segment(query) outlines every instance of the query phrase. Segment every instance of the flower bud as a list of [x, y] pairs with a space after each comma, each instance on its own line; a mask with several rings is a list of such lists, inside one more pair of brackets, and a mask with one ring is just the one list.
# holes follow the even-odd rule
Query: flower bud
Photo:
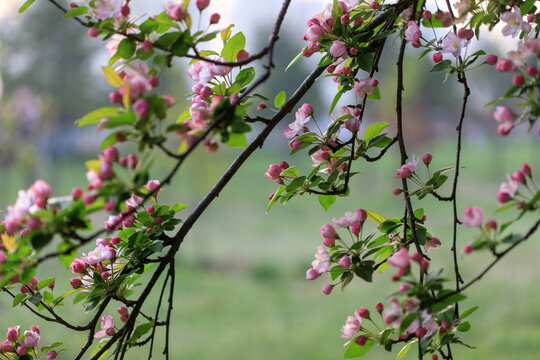
[[325, 225], [323, 225], [319, 230], [320, 233], [323, 238], [338, 238], [339, 236], [336, 231], [334, 227], [334, 226], [327, 224]]
[[538, 68], [535, 66], [527, 66], [526, 72], [527, 70], [528, 75], [532, 76], [536, 76], [538, 73]]
[[415, 253], [411, 256], [411, 260], [415, 261], [416, 262], [420, 262], [422, 259], [423, 258], [421, 254], [419, 253]]
[[423, 327], [421, 327], [417, 329], [415, 333], [418, 338], [421, 338], [425, 336], [427, 332], [427, 330]]
[[328, 247], [329, 247], [329, 248], [334, 246], [335, 244], [335, 238], [324, 238], [323, 240], [323, 244]]
[[425, 165], [427, 166], [431, 163], [433, 156], [431, 154], [427, 153], [422, 156], [422, 160]]
[[16, 352], [18, 355], [22, 356], [26, 354], [26, 348], [23, 346], [18, 346]]
[[495, 230], [497, 227], [497, 223], [494, 219], [490, 219], [486, 222], [486, 226], [491, 229]]
[[333, 285], [327, 284], [329, 285], [325, 285], [322, 289], [323, 294], [328, 295], [332, 292], [334, 285]]
[[0, 351], [4, 352], [5, 353], [11, 353], [15, 351], [10, 341], [8, 340], [1, 342], [0, 345]]
[[118, 237], [113, 237], [110, 242], [113, 245], [118, 245], [121, 241], [122, 240]]
[[473, 249], [472, 245], [468, 244], [470, 245], [466, 245], [463, 250], [464, 253], [467, 254], [471, 253]]
[[394, 196], [398, 196], [404, 191], [400, 188], [394, 188], [393, 190], [393, 194]]
[[258, 104], [257, 109], [258, 110], [262, 110], [266, 108], [266, 104], [263, 102], [262, 102]]
[[365, 307], [361, 307], [358, 311], [358, 314], [363, 318], [369, 318], [370, 316], [370, 312]]
[[299, 148], [302, 144], [301, 140], [295, 139], [289, 143], [289, 149], [291, 150], [295, 150]]
[[530, 166], [526, 163], [524, 163], [521, 168], [521, 172], [528, 176], [528, 177], [532, 177], [531, 172], [532, 174]]
[[316, 269], [312, 268], [311, 268], [307, 270], [306, 275], [306, 279], [309, 280], [313, 280], [319, 277], [320, 274], [319, 273]]
[[442, 61], [443, 57], [443, 56], [441, 52], [436, 52], [432, 55], [432, 59], [434, 63], [438, 63]]
[[426, 259], [422, 259], [420, 262], [420, 267], [425, 270], [426, 269], [429, 267], [429, 263]]
[[370, 7], [375, 10], [378, 10], [380, 8], [380, 4], [376, 1], [372, 1], [374, 2], [371, 2]]
[[153, 206], [149, 206], [146, 210], [147, 214], [151, 216], [151, 214], [152, 216], [154, 212], [154, 208]]
[[514, 86], [521, 87], [523, 85], [524, 81], [524, 76], [522, 75], [515, 75], [512, 81]]
[[18, 327], [9, 327], [7, 332], [6, 339], [11, 342], [14, 342], [18, 340]]
[[432, 14], [429, 10], [425, 10], [423, 13], [423, 18], [427, 21], [431, 21], [432, 15]]
[[404, 292], [410, 289], [411, 286], [409, 284], [405, 283], [400, 285], [399, 290], [400, 292]]
[[379, 313], [381, 314], [382, 313], [384, 309], [384, 305], [380, 302], [375, 305], [375, 310]]
[[218, 23], [220, 19], [220, 15], [217, 13], [213, 13], [210, 17], [210, 24], [216, 24]]
[[57, 358], [57, 352], [53, 350], [51, 350], [47, 352], [46, 356], [46, 360], [53, 360]]
[[82, 282], [81, 279], [77, 278], [74, 278], [70, 279], [70, 284], [73, 289], [76, 289], [81, 287], [82, 286]]
[[355, 342], [360, 346], [364, 346], [366, 344], [367, 340], [364, 336], [360, 336], [356, 338]]
[[498, 59], [499, 58], [495, 55], [488, 55], [486, 59], [486, 63], [489, 65], [495, 65], [497, 63]]
[[351, 260], [349, 256], [345, 255], [346, 256], [341, 257], [338, 263], [339, 266], [343, 268], [348, 268], [350, 266], [351, 262]]
[[525, 175], [520, 171], [516, 171], [512, 174], [511, 179], [519, 183], [524, 184], [526, 183]]
[[205, 9], [209, 6], [210, 0], [196, 0], [196, 5], [199, 10], [199, 11], [203, 11]]

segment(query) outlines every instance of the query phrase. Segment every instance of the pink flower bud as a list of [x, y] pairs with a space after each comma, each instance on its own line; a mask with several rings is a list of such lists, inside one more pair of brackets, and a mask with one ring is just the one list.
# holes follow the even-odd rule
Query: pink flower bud
[[313, 109], [310, 104], [306, 103], [304, 103], [301, 108], [303, 112], [306, 116], [309, 116], [313, 114]]
[[522, 167], [521, 168], [521, 172], [528, 176], [528, 177], [532, 177], [531, 173], [532, 173], [530, 166], [526, 163], [523, 163]]
[[47, 352], [46, 356], [46, 360], [53, 360], [57, 358], [57, 352], [53, 350], [51, 350]]
[[16, 352], [18, 355], [22, 356], [26, 354], [26, 348], [23, 346], [18, 346]]
[[153, 44], [150, 40], [146, 39], [142, 42], [141, 47], [145, 52], [150, 52], [153, 48]]
[[275, 195], [275, 193], [271, 193], [270, 195], [269, 193], [268, 199], [271, 201]]
[[160, 225], [161, 225], [163, 220], [162, 217], [158, 216], [154, 219], [154, 223], [159, 226]]
[[55, 281], [54, 281], [47, 286], [52, 290], [54, 290], [55, 285]]
[[91, 38], [97, 38], [100, 34], [100, 30], [96, 28], [90, 28], [88, 31], [88, 36]]
[[369, 318], [370, 316], [370, 312], [365, 307], [361, 307], [358, 311], [358, 314], [363, 318]]
[[382, 313], [384, 310], [384, 305], [380, 302], [375, 305], [375, 309], [377, 312]]
[[441, 52], [436, 52], [432, 55], [432, 59], [434, 63], [438, 63], [442, 61], [443, 57], [443, 56]]
[[137, 114], [140, 118], [143, 118], [147, 116], [149, 112], [149, 104], [147, 100], [145, 99], [139, 99], [133, 104], [133, 108]]
[[113, 237], [110, 242], [113, 245], [118, 245], [121, 241], [122, 240], [118, 237]]
[[323, 238], [332, 238], [334, 239], [339, 237], [334, 227], [335, 226], [333, 226], [329, 224], [325, 224], [327, 225], [323, 225], [319, 230], [320, 233]]
[[300, 140], [296, 139], [289, 143], [289, 149], [291, 150], [295, 150], [299, 148], [302, 144], [302, 142]]
[[210, 24], [216, 24], [218, 23], [220, 19], [220, 15], [217, 13], [213, 13], [210, 17]]
[[250, 53], [243, 49], [239, 51], [237, 55], [237, 61], [242, 61], [246, 60], [250, 57]]
[[497, 62], [496, 69], [497, 71], [502, 72], [509, 72], [513, 71], [514, 67], [514, 65], [512, 62], [512, 61], [505, 59], [501, 59]]
[[364, 336], [360, 336], [356, 338], [355, 342], [360, 346], [364, 346], [366, 344], [367, 340]]
[[422, 259], [420, 262], [420, 267], [425, 270], [426, 269], [429, 267], [429, 263], [426, 259]]
[[153, 215], [154, 211], [154, 207], [153, 206], [149, 206], [146, 210], [147, 214], [149, 215]]
[[148, 81], [148, 82], [152, 88], [157, 88], [159, 86], [160, 82], [159, 77], [156, 76], [152, 76]]
[[113, 162], [117, 160], [119, 155], [117, 148], [113, 146], [108, 146], [104, 151], [104, 155], [106, 160], [110, 162]]
[[267, 172], [264, 174], [267, 179], [271, 180], [275, 180], [279, 179], [282, 170], [279, 165], [273, 164], [271, 164]]
[[524, 184], [526, 183], [525, 175], [520, 171], [516, 171], [512, 174], [511, 179], [519, 183]]
[[14, 342], [18, 340], [18, 328], [12, 327], [8, 327], [7, 336], [6, 334], [6, 339], [11, 342]]
[[199, 11], [203, 11], [205, 9], [209, 6], [210, 0], [196, 0], [196, 5], [199, 10]]
[[403, 190], [400, 188], [394, 188], [393, 191], [393, 195], [395, 196], [399, 196], [402, 192]]
[[160, 181], [158, 180], [150, 180], [147, 184], [146, 186], [147, 190], [153, 193], [158, 192], [158, 190], [160, 187]]
[[0, 344], [0, 351], [4, 352], [5, 353], [12, 353], [15, 351], [10, 341], [8, 340], [1, 342]]
[[364, 24], [364, 20], [360, 17], [357, 17], [354, 22], [354, 24], [353, 24], [355, 28], [357, 28], [363, 25]]
[[350, 19], [350, 16], [347, 14], [343, 14], [345, 15], [342, 15], [340, 20], [341, 22], [341, 24], [345, 25], [349, 23]]
[[527, 66], [527, 71], [528, 75], [532, 76], [536, 76], [538, 73], [538, 68], [535, 66]]
[[422, 259], [423, 258], [421, 254], [420, 253], [416, 253], [411, 256], [411, 260], [415, 261], [416, 262], [420, 262]]
[[71, 279], [70, 280], [70, 284], [73, 289], [76, 289], [81, 287], [82, 283], [81, 279], [77, 278], [73, 278]]
[[112, 212], [115, 208], [115, 204], [113, 200], [109, 200], [105, 202], [104, 209], [108, 212]]
[[429, 10], [425, 10], [423, 13], [423, 18], [427, 21], [431, 21], [432, 14]]
[[322, 241], [325, 246], [329, 247], [329, 248], [334, 246], [335, 244], [335, 238], [324, 238], [323, 241]]
[[521, 87], [523, 85], [524, 81], [524, 76], [522, 75], [515, 75], [512, 81], [514, 86]]
[[474, 37], [474, 33], [472, 30], [464, 28], [462, 28], [458, 30], [457, 35], [459, 38], [469, 40], [473, 38]]
[[496, 229], [497, 227], [497, 223], [494, 219], [490, 219], [486, 222], [486, 226], [491, 229]]
[[313, 53], [317, 52], [319, 51], [321, 47], [319, 42], [313, 42], [308, 45], [308, 50]]
[[346, 256], [341, 257], [338, 263], [339, 266], [343, 268], [348, 268], [350, 266], [351, 262], [351, 261], [350, 257], [345, 255]]
[[423, 155], [422, 158], [423, 163], [427, 166], [431, 163], [433, 156], [431, 154], [427, 153]]
[[115, 329], [112, 327], [108, 328], [105, 331], [105, 332], [107, 336], [114, 336], [115, 332]]
[[417, 329], [415, 333], [418, 338], [422, 338], [423, 337], [427, 334], [427, 330], [423, 327], [421, 327]]
[[123, 306], [120, 307], [119, 306], [117, 310], [120, 315], [124, 315], [126, 316], [128, 315], [128, 311], [127, 307]]
[[29, 290], [27, 286], [21, 286], [20, 291], [20, 293], [25, 294], [26, 294], [30, 291]]
[[400, 292], [404, 292], [410, 289], [411, 286], [409, 284], [405, 283], [400, 285], [399, 290]]
[[110, 272], [106, 271], [105, 270], [102, 274], [101, 272], [101, 276], [103, 280], [107, 280], [110, 276]]
[[258, 104], [257, 109], [258, 110], [262, 110], [266, 108], [266, 104], [263, 102], [262, 102]]
[[498, 59], [499, 58], [495, 55], [488, 55], [486, 59], [486, 63], [489, 65], [495, 65], [497, 63]]
[[138, 161], [138, 157], [134, 154], [129, 154], [127, 158], [127, 166], [132, 169], [134, 169], [137, 165]]
[[69, 267], [70, 271], [75, 274], [79, 274], [84, 272], [86, 268], [86, 264], [83, 260], [79, 258], [75, 258], [72, 262]]
[[306, 275], [306, 279], [309, 280], [313, 280], [319, 277], [320, 274], [319, 273], [316, 269], [312, 268], [311, 268], [307, 270]]
[[511, 200], [512, 200], [512, 196], [506, 192], [499, 191], [496, 196], [498, 201], [502, 204], [503, 204]]
[[435, 354], [433, 354], [431, 358], [433, 359], [431, 360], [438, 360], [438, 356]]
[[473, 249], [472, 245], [468, 244], [470, 245], [466, 245], [463, 250], [464, 253], [467, 254], [471, 253]]
[[325, 285], [322, 289], [323, 294], [328, 295], [330, 295], [333, 289], [334, 285], [327, 284], [329, 285]]
[[121, 133], [117, 133], [116, 136], [116, 141], [119, 143], [121, 143], [125, 141], [125, 136]]
[[452, 323], [448, 322], [449, 321], [442, 320], [441, 323], [441, 328], [446, 331], [451, 329], [452, 327]]
[[121, 321], [125, 323], [126, 321], [127, 323], [128, 317], [124, 315], [123, 315], [121, 315], [120, 318]]
[[371, 2], [370, 7], [375, 10], [378, 10], [380, 8], [380, 4], [376, 1], [372, 1], [374, 2]]
[[71, 193], [72, 195], [73, 200], [78, 200], [83, 194], [82, 189], [80, 188], [73, 188]]
[[312, 56], [314, 54], [308, 49], [303, 49], [302, 52], [302, 56], [308, 58]]

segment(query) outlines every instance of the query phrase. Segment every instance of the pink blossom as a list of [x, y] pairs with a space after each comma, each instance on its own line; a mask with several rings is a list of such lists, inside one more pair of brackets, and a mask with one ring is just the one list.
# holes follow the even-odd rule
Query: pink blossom
[[334, 41], [333, 44], [330, 49], [330, 54], [334, 57], [338, 57], [345, 56], [346, 58], [347, 53], [347, 49], [345, 43], [341, 41]]
[[110, 18], [115, 18], [119, 16], [121, 12], [122, 4], [123, 0], [99, 0], [95, 2], [96, 9], [95, 11], [96, 17], [100, 20], [104, 20]]
[[307, 270], [306, 275], [306, 279], [309, 280], [313, 280], [319, 277], [320, 276], [319, 272], [315, 269], [313, 268], [311, 268]]
[[320, 233], [323, 238], [334, 238], [334, 239], [339, 237], [335, 229], [332, 225], [326, 224], [327, 225], [323, 225], [319, 230]]
[[453, 32], [449, 32], [443, 40], [442, 45], [442, 53], [449, 53], [453, 55], [453, 56], [457, 58], [460, 56], [461, 52], [464, 47], [468, 46], [469, 41], [460, 38]]
[[30, 348], [35, 346], [39, 343], [40, 339], [40, 334], [31, 330], [29, 331], [25, 331], [24, 334], [24, 342], [21, 344], [26, 347], [30, 347]]
[[323, 287], [322, 292], [326, 295], [330, 295], [333, 289], [334, 285], [328, 284]]
[[369, 77], [367, 78], [361, 79], [354, 85], [354, 89], [356, 93], [360, 98], [365, 98], [367, 94], [368, 95], [372, 95], [374, 92], [375, 88], [378, 84], [378, 81]]
[[86, 263], [82, 259], [76, 258], [72, 261], [72, 262], [69, 267], [70, 271], [75, 274], [76, 273], [83, 273], [86, 268]]
[[160, 181], [158, 180], [151, 180], [147, 183], [146, 187], [150, 192], [154, 192], [161, 187], [160, 186]]
[[512, 61], [507, 59], [499, 59], [499, 60], [496, 65], [496, 70], [500, 72], [510, 72], [514, 70], [514, 65]]
[[505, 36], [511, 36], [514, 38], [519, 35], [520, 31], [527, 33], [529, 33], [532, 29], [531, 25], [524, 21], [520, 10], [517, 6], [514, 6], [511, 11], [504, 12], [500, 17], [503, 22], [507, 23], [502, 30], [502, 34]]
[[125, 203], [128, 208], [130, 207], [134, 209], [136, 209], [144, 202], [144, 198], [138, 196], [134, 194], [132, 194], [130, 198], [125, 201]]
[[327, 249], [323, 246], [319, 246], [317, 249], [317, 253], [315, 255], [315, 260], [312, 261], [312, 268], [316, 270], [319, 274], [322, 274], [328, 271], [330, 264], [330, 256]]
[[116, 257], [116, 250], [108, 245], [104, 247], [101, 243], [92, 251], [87, 254], [87, 255], [83, 253], [82, 258], [83, 261], [88, 264], [95, 264], [104, 261], [110, 260]]
[[505, 106], [497, 106], [495, 111], [494, 113], [494, 117], [497, 121], [502, 123], [505, 122], [511, 122], [513, 123], [515, 119], [515, 115], [510, 108], [509, 108]]
[[507, 202], [515, 197], [515, 195], [518, 189], [518, 183], [515, 181], [509, 176], [507, 176], [508, 178], [508, 182], [506, 183], [502, 183], [497, 194], [497, 197], [500, 203], [501, 204]]
[[414, 156], [413, 154], [412, 161], [407, 164], [403, 165], [402, 166], [401, 168], [397, 170], [396, 178], [407, 178], [412, 175], [412, 174], [415, 170], [419, 162], [419, 158], [418, 160], [415, 155]]
[[53, 350], [51, 350], [47, 352], [46, 356], [46, 360], [53, 360], [57, 358], [57, 352]]
[[8, 329], [6, 337], [8, 341], [14, 342], [18, 340], [18, 335], [19, 327], [8, 327]]
[[466, 226], [469, 227], [479, 227], [482, 225], [483, 221], [484, 211], [482, 207], [477, 206], [471, 207], [472, 206], [467, 206], [462, 216], [461, 222]]
[[0, 344], [0, 351], [4, 352], [5, 353], [11, 353], [15, 352], [15, 349], [13, 347], [13, 346], [9, 340], [6, 340], [1, 343]]
[[339, 266], [343, 268], [348, 268], [350, 266], [351, 262], [351, 260], [349, 256], [346, 255], [341, 257], [338, 263]]
[[196, 5], [200, 12], [201, 11], [202, 11], [208, 7], [210, 3], [210, 0], [196, 0]]
[[354, 317], [352, 316], [348, 316], [346, 322], [346, 324], [342, 327], [341, 331], [343, 333], [341, 337], [344, 338], [350, 338], [354, 336], [356, 332], [360, 329], [362, 321], [362, 319], [359, 315], [357, 310]]
[[393, 298], [389, 301], [391, 302], [391, 306], [386, 308], [384, 318], [384, 322], [387, 324], [395, 323], [394, 324], [395, 327], [399, 327], [399, 325], [403, 316], [402, 308], [401, 304], [398, 299], [394, 298]]
[[457, 11], [460, 17], [469, 11], [471, 8], [470, 0], [461, 0], [453, 4]]
[[441, 241], [436, 237], [427, 237], [426, 243], [424, 244], [424, 248], [426, 252], [430, 250], [431, 249], [435, 249], [441, 245]]
[[221, 17], [219, 13], [213, 13], [209, 18], [209, 23], [212, 24], [217, 24], [219, 21]]
[[388, 259], [388, 264], [392, 266], [396, 267], [400, 269], [408, 269], [410, 265], [410, 259], [409, 254], [407, 248], [404, 246], [397, 251], [392, 254]]
[[122, 224], [123, 217], [120, 213], [119, 215], [110, 215], [108, 219], [105, 223], [105, 229], [110, 232], [118, 229], [121, 228]]
[[486, 63], [489, 65], [493, 65], [497, 63], [498, 57], [495, 55], [491, 55], [493, 54], [486, 56]]
[[323, 148], [318, 150], [311, 155], [311, 158], [313, 162], [314, 167], [318, 166], [327, 161], [330, 157], [329, 149]]
[[165, 4], [165, 8], [166, 10], [167, 16], [173, 20], [177, 20], [178, 21], [182, 20], [187, 16], [187, 12], [185, 12], [182, 8], [182, 1], [180, 0], [167, 0]]
[[326, 21], [322, 15], [316, 15], [307, 21], [307, 31], [305, 37], [308, 41], [312, 42], [317, 41], [323, 36], [327, 34], [331, 33], [331, 25]]
[[280, 173], [281, 175], [282, 170], [280, 166], [276, 164], [271, 164], [268, 170], [265, 174], [265, 177], [270, 180], [276, 180], [280, 178]]
[[[303, 106], [298, 109], [295, 115], [295, 121], [288, 125], [290, 129], [283, 132], [284, 136], [287, 140], [291, 140], [295, 136], [304, 128], [306, 123], [310, 120], [313, 112], [311, 106], [308, 108]], [[305, 112], [311, 109], [311, 112]]]
[[422, 33], [419, 27], [416, 23], [416, 22], [412, 20], [408, 22], [407, 27], [404, 34], [405, 34], [405, 39], [408, 41], [413, 42], [419, 42], [422, 35]]
[[106, 335], [110, 336], [114, 335], [114, 320], [112, 316], [106, 314], [102, 316], [101, 323], [101, 328], [102, 330], [97, 332], [94, 336], [96, 338], [100, 338], [106, 336]]

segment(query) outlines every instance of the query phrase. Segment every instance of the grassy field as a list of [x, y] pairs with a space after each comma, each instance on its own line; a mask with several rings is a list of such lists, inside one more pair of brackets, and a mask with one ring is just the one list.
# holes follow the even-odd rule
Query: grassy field
[[[394, 176], [399, 161], [389, 155], [378, 168], [361, 162], [355, 166], [361, 172], [353, 180], [354, 190], [349, 198], [341, 199], [325, 214], [314, 197], [296, 198], [284, 207], [277, 206], [266, 216], [267, 195], [275, 190], [275, 184], [262, 176], [268, 165], [286, 159], [286, 154], [277, 152], [261, 152], [250, 160], [194, 227], [177, 257], [177, 274], [172, 333], [173, 359], [315, 359], [341, 359], [342, 355], [340, 328], [349, 314], [362, 305], [370, 309], [396, 288], [389, 280], [389, 273], [375, 276], [375, 285], [356, 280], [341, 294], [338, 290], [326, 297], [320, 291], [327, 278], [309, 282], [303, 277], [321, 240], [317, 230], [334, 216], [340, 217], [347, 209], [366, 208], [377, 211], [389, 217], [401, 216], [402, 200], [391, 195], [392, 188], [399, 185]], [[482, 282], [472, 288], [463, 307], [482, 305], [472, 317], [474, 327], [463, 336], [464, 341], [478, 349], [455, 348], [456, 359], [537, 359], [540, 352], [540, 310], [536, 302], [540, 295], [536, 277], [537, 259], [540, 248], [537, 235], [497, 266]], [[501, 148], [499, 142], [479, 145], [465, 144], [460, 195], [460, 212], [467, 205], [483, 205], [489, 215], [497, 206], [495, 194], [506, 173], [514, 171], [512, 163], [529, 162], [539, 176], [540, 162], [532, 140]], [[231, 149], [209, 157], [199, 153], [161, 197], [187, 203], [192, 209], [201, 196], [209, 190], [235, 154]], [[62, 340], [70, 350], [61, 356], [70, 360], [87, 335], [73, 333], [31, 317], [21, 308], [11, 309], [10, 300], [3, 296], [0, 303], [5, 309], [1, 328], [18, 324], [25, 330], [34, 322], [42, 326], [43, 344]], [[448, 277], [452, 278], [449, 245], [451, 234], [449, 219], [452, 206], [427, 199], [421, 202], [414, 200], [414, 206], [426, 209], [428, 228], [443, 241], [443, 247], [430, 255], [443, 262]], [[62, 194], [83, 179], [75, 169], [83, 166], [71, 160], [42, 171], [39, 176], [52, 183], [54, 194]], [[20, 171], [13, 170], [3, 176], [6, 185], [0, 201], [3, 206], [13, 202], [17, 189], [25, 183]], [[68, 290], [69, 273], [52, 260], [40, 270], [40, 278], [58, 276], [56, 293]], [[465, 279], [473, 277], [490, 259], [486, 254], [460, 255]], [[453, 149], [451, 144], [433, 144], [429, 148], [434, 157], [433, 168], [453, 165]], [[65, 316], [82, 322], [86, 318], [78, 305], [59, 310]], [[471, 229], [460, 229], [460, 248], [475, 234]], [[396, 357], [383, 351], [371, 352], [370, 359], [391, 359]], [[128, 358], [133, 359], [147, 358], [135, 349]], [[157, 164], [160, 173], [166, 172], [167, 164]], [[302, 167], [306, 173], [310, 164], [302, 160]], [[164, 340], [160, 334], [158, 341], [158, 352]], [[301, 162], [298, 155], [290, 163]], [[416, 358], [412, 350], [407, 359]], [[145, 311], [152, 312], [154, 307], [148, 306]], [[422, 149], [415, 149], [416, 154], [422, 154]]]

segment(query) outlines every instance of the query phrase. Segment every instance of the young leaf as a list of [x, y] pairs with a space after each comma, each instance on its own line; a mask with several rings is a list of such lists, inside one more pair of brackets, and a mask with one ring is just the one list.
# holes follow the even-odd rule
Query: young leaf
[[109, 67], [102, 66], [102, 71], [105, 76], [105, 77], [109, 84], [115, 87], [119, 87], [124, 86], [124, 82], [120, 77], [115, 70]]
[[335, 203], [337, 197], [335, 196], [337, 195], [322, 195], [322, 194], [318, 196], [318, 200], [323, 209], [326, 211]]
[[36, 0], [28, 0], [19, 8], [18, 12], [21, 13], [22, 13], [28, 9], [35, 1]]
[[120, 115], [121, 109], [114, 107], [104, 107], [93, 111], [82, 118], [74, 122], [80, 127], [99, 123], [103, 118], [110, 118]]
[[344, 356], [345, 359], [348, 359], [361, 357], [367, 354], [372, 349], [374, 342], [370, 340], [368, 341], [362, 346], [358, 345], [354, 340], [350, 342], [345, 351]]
[[274, 104], [276, 108], [281, 108], [285, 102], [286, 100], [286, 95], [285, 91], [281, 91], [281, 92], [277, 94], [274, 100]]
[[396, 360], [400, 360], [403, 359], [413, 344], [417, 342], [418, 340], [419, 339], [415, 339], [407, 344], [401, 349], [396, 358]]
[[88, 8], [83, 6], [78, 6], [66, 12], [63, 16], [63, 18], [69, 18], [76, 17], [87, 14], [88, 12]]
[[369, 141], [380, 135], [383, 130], [387, 127], [389, 126], [389, 124], [385, 122], [379, 122], [377, 123], [371, 124], [365, 131], [363, 136], [366, 143], [369, 143]]
[[221, 56], [225, 58], [229, 62], [235, 62], [237, 56], [240, 51], [244, 49], [246, 40], [244, 35], [241, 31], [229, 39], [225, 44], [221, 53]]

